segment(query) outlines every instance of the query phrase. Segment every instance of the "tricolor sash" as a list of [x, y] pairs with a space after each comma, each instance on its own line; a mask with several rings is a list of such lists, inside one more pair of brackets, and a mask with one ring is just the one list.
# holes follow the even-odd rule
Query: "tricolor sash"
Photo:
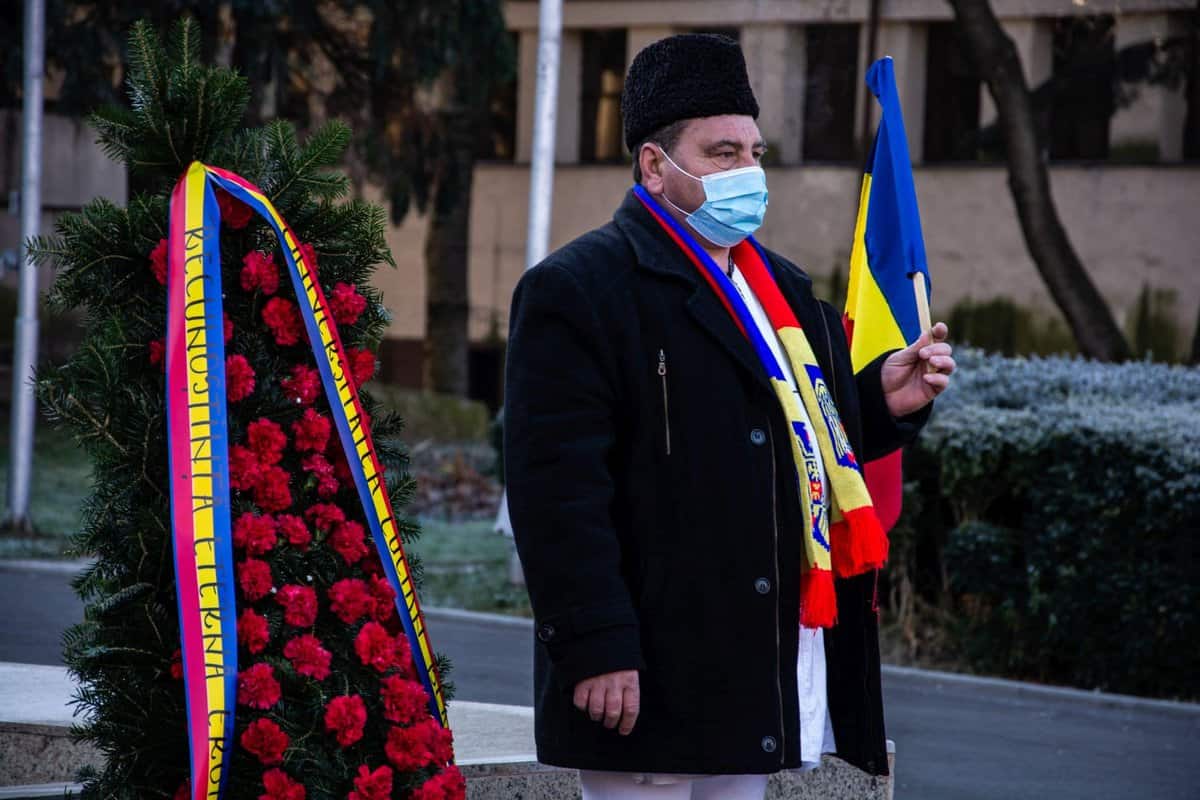
[[188, 722], [192, 799], [221, 798], [228, 778], [237, 684], [236, 606], [231, 533], [220, 248], [220, 213], [214, 188], [224, 190], [265, 218], [279, 239], [329, 405], [370, 530], [396, 601], [421, 681], [430, 697], [430, 714], [444, 726], [449, 725], [434, 658], [384, 479], [384, 470], [376, 454], [333, 317], [312, 266], [307, 263], [289, 226], [257, 187], [233, 173], [194, 161], [171, 193], [168, 248], [166, 371], [172, 529]]
[[[703, 276], [751, 344], [769, 378], [787, 420], [800, 497], [810, 522], [803, 534], [804, 563], [801, 578], [801, 623], [807, 627], [830, 627], [836, 623], [837, 609], [833, 578], [858, 575], [885, 563], [888, 545], [832, 397], [806, 335], [775, 282], [767, 257], [753, 236], [730, 248], [734, 260], [763, 308], [780, 341], [799, 390], [799, 400], [736, 287], [686, 229], [673, 219], [641, 185], [633, 187], [637, 197]], [[830, 490], [827, 496], [813, 448], [818, 448]]]

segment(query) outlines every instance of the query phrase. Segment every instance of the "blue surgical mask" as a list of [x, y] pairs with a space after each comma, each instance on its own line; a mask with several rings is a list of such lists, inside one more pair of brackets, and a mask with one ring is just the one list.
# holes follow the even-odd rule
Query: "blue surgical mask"
[[665, 158], [681, 173], [702, 183], [706, 199], [699, 207], [690, 213], [676, 206], [664, 193], [663, 197], [670, 205], [686, 217], [688, 224], [705, 239], [720, 247], [732, 247], [756, 231], [762, 224], [768, 200], [765, 173], [760, 166], [751, 166], [718, 172], [698, 177], [682, 169], [660, 148]]

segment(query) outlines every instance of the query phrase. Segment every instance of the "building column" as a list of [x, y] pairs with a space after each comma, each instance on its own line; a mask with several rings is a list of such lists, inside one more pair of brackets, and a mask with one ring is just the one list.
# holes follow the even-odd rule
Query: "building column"
[[[582, 74], [582, 37], [580, 31], [563, 29], [561, 41], [555, 143], [556, 161], [560, 163], [576, 163], [579, 159], [580, 109]], [[536, 91], [538, 31], [534, 28], [522, 30], [519, 35], [518, 54], [518, 88], [517, 111], [516, 161], [528, 163], [531, 158]]]
[[626, 69], [628, 69], [637, 53], [654, 42], [672, 35], [676, 32], [674, 28], [668, 27], [636, 27], [627, 29], [626, 50]]
[[804, 29], [798, 26], [778, 25], [748, 25], [741, 28], [741, 44], [746, 60], [749, 79], [760, 109], [758, 123], [761, 133], [782, 164], [800, 163], [802, 153], [806, 66]]
[[[1013, 41], [1022, 64], [1027, 86], [1031, 92], [1053, 76], [1053, 21], [1030, 18], [1026, 19], [1002, 19], [1001, 24], [1005, 32]], [[981, 128], [996, 123], [997, 111], [985, 81], [981, 85], [980, 120]]]
[[[898, 92], [902, 109], [910, 159], [914, 165], [922, 163], [923, 144], [928, 29], [922, 22], [883, 22], [879, 25], [877, 57], [892, 56]], [[865, 86], [866, 71], [870, 66], [866, 52], [866, 24], [860, 38], [861, 63], [859, 101], [869, 91]], [[871, 121], [869, 136], [873, 136], [880, 117], [880, 105], [872, 98], [870, 105]], [[856, 112], [856, 120], [861, 120], [861, 112]]]
[[[1116, 109], [1110, 123], [1111, 150], [1124, 150], [1130, 156], [1143, 155], [1163, 161], [1179, 161], [1183, 154], [1183, 131], [1187, 108], [1184, 85], [1174, 90], [1164, 86], [1151, 86], [1144, 83], [1136, 85], [1122, 84], [1122, 92], [1136, 92], [1130, 104]], [[1166, 13], [1140, 15], [1124, 14], [1115, 17], [1117, 51], [1129, 46], [1180, 35], [1186, 32], [1182, 19]]]

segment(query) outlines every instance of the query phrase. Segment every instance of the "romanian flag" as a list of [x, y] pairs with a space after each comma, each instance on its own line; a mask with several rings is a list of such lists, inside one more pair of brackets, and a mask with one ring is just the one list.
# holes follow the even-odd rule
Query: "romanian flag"
[[[859, 371], [885, 351], [907, 347], [922, 334], [912, 277], [917, 273], [924, 274], [926, 291], [930, 284], [908, 146], [891, 57], [884, 57], [871, 65], [865, 81], [882, 108], [876, 136], [866, 164], [852, 246], [844, 321], [854, 370]], [[901, 451], [864, 464], [865, 480], [884, 530], [890, 530], [900, 514], [902, 492]]]

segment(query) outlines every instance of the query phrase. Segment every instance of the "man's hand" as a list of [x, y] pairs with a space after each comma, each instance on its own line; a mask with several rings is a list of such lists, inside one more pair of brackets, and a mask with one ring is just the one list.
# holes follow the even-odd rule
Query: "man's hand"
[[574, 689], [574, 704], [579, 710], [587, 712], [593, 721], [603, 721], [605, 727], [611, 729], [619, 725], [619, 733], [626, 736], [631, 732], [637, 719], [640, 707], [639, 677], [637, 670], [624, 670], [595, 676], [579, 682]]
[[881, 372], [882, 389], [889, 410], [893, 417], [900, 417], [916, 412], [928, 404], [949, 385], [950, 375], [956, 368], [955, 360], [951, 357], [952, 347], [945, 341], [948, 336], [948, 327], [943, 323], [939, 322], [906, 349], [895, 352], [884, 362]]

